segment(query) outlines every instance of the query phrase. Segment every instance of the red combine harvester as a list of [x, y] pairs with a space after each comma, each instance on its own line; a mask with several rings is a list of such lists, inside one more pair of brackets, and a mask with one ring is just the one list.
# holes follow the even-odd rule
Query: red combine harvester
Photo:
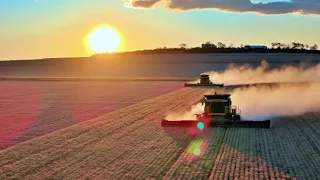
[[185, 87], [191, 87], [206, 86], [211, 86], [220, 87], [224, 87], [224, 84], [213, 84], [210, 80], [209, 75], [205, 74], [201, 74], [199, 79], [200, 81], [200, 83], [193, 84], [185, 83]]
[[193, 127], [191, 126], [197, 127], [201, 129], [205, 127], [261, 127], [270, 128], [270, 120], [258, 121], [249, 121], [245, 120], [245, 121], [241, 120], [240, 110], [236, 106], [232, 105], [230, 94], [219, 94], [215, 93], [214, 95], [204, 95], [204, 99], [201, 104], [205, 104], [204, 106], [204, 114], [196, 114], [196, 120], [174, 120], [174, 121], [163, 119], [161, 123], [162, 126], [182, 126]]

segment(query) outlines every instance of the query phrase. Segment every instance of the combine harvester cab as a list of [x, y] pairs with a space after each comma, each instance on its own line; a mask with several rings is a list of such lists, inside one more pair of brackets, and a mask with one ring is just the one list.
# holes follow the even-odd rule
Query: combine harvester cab
[[185, 83], [185, 87], [192, 87], [207, 86], [223, 87], [224, 87], [224, 84], [213, 84], [210, 80], [209, 75], [205, 74], [201, 74], [199, 79], [200, 81], [200, 83], [193, 84]]
[[193, 127], [197, 127], [201, 129], [204, 127], [259, 127], [270, 128], [270, 120], [259, 121], [255, 121], [241, 120], [241, 112], [237, 106], [233, 106], [230, 98], [230, 94], [215, 94], [213, 95], [205, 95], [202, 104], [204, 104], [204, 114], [196, 114], [196, 120], [174, 120], [174, 121], [163, 119], [161, 125], [165, 127], [168, 126], [176, 126]]

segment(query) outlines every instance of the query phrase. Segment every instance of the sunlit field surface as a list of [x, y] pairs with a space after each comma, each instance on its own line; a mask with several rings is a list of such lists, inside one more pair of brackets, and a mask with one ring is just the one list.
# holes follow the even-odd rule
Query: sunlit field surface
[[[183, 88], [176, 91], [131, 105], [90, 120], [16, 145], [0, 151], [0, 179], [16, 178], [33, 179], [41, 178], [58, 179], [187, 179], [304, 179], [319, 179], [319, 164], [320, 160], [318, 143], [320, 144], [319, 134], [320, 122], [320, 113], [310, 113], [300, 116], [277, 118], [274, 122], [274, 127], [270, 129], [248, 128], [218, 128], [208, 129], [197, 135], [190, 135], [190, 129], [184, 128], [162, 128], [159, 123], [168, 111], [185, 111], [204, 94], [212, 91], [212, 89], [199, 89]], [[66, 117], [66, 121], [72, 119]]]
[[0, 149], [2, 149], [14, 144], [73, 125], [83, 121], [91, 119], [107, 113], [139, 102], [143, 100], [149, 99], [174, 90], [181, 88], [183, 84], [182, 82], [92, 82], [88, 81], [82, 82], [36, 81], [0, 81]]
[[[72, 59], [11, 63], [0, 63], [0, 76], [4, 79], [12, 77], [34, 77], [30, 79], [19, 80], [15, 79], [0, 81], [0, 179], [216, 179], [320, 179], [320, 120], [318, 91], [319, 87], [319, 56], [300, 55], [250, 54], [248, 55], [156, 55], [97, 58]], [[211, 94], [217, 91], [233, 91], [233, 103], [240, 105], [243, 116], [264, 118], [273, 113], [277, 116], [272, 118], [270, 129], [256, 128], [218, 128], [196, 127], [182, 128], [161, 126], [161, 120], [173, 112], [186, 112], [206, 94]], [[230, 78], [215, 79], [232, 84], [224, 89], [204, 88], [190, 88], [182, 86], [185, 81], [168, 81], [172, 78], [198, 77], [200, 73], [208, 71], [222, 71], [234, 61], [241, 65], [247, 62], [254, 67], [261, 66], [261, 60], [267, 60], [271, 69], [287, 65], [299, 65], [302, 60], [310, 67], [306, 70], [296, 69], [292, 67], [276, 72], [274, 76], [268, 76], [268, 73], [250, 69], [245, 71], [230, 71], [224, 74]], [[236, 90], [239, 86], [231, 83], [246, 83], [252, 81], [252, 75], [258, 75], [254, 82], [265, 82], [267, 76], [276, 83], [263, 89], [251, 88]], [[300, 78], [310, 83], [304, 84], [282, 85], [277, 87], [283, 79], [299, 82]], [[63, 80], [65, 77], [98, 78], [99, 81], [82, 80], [76, 81]], [[58, 77], [55, 81], [40, 80], [36, 77]], [[142, 81], [124, 79], [143, 77]], [[118, 82], [113, 77], [125, 78]], [[168, 78], [161, 81], [156, 78]]]

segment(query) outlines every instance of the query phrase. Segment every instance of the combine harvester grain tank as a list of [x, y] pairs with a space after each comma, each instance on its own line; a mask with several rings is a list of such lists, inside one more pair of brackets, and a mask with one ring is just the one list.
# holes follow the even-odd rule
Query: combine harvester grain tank
[[161, 125], [165, 127], [168, 126], [180, 126], [193, 127], [197, 127], [202, 130], [204, 127], [259, 127], [270, 128], [270, 120], [259, 121], [255, 121], [241, 120], [241, 113], [240, 109], [236, 106], [232, 105], [232, 100], [231, 102], [230, 94], [219, 94], [215, 93], [214, 95], [204, 95], [204, 100], [203, 98], [202, 104], [204, 104], [204, 113], [200, 114], [196, 114], [196, 120], [172, 120], [174, 121], [163, 119]]

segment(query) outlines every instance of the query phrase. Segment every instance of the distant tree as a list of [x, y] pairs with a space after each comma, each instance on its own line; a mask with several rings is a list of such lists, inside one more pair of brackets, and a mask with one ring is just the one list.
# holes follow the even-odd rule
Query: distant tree
[[317, 50], [318, 49], [318, 45], [316, 44], [312, 45], [314, 46], [310, 46], [310, 50]]
[[187, 44], [183, 43], [179, 45], [179, 48], [182, 49], [186, 49], [187, 48]]
[[297, 43], [293, 42], [291, 44], [291, 49], [304, 49], [304, 47], [305, 45], [301, 43]]
[[241, 43], [240, 48], [243, 49], [244, 47], [243, 43], [242, 45]]
[[218, 48], [226, 48], [226, 45], [220, 42], [217, 43]]
[[305, 46], [305, 49], [309, 49], [309, 45], [307, 43]]
[[204, 43], [205, 48], [211, 48], [212, 47], [212, 43], [210, 41], [206, 41], [208, 42]]
[[305, 45], [301, 43], [299, 43], [299, 46], [302, 51], [305, 47]]
[[291, 49], [298, 49], [299, 45], [299, 43], [293, 42], [291, 44]]
[[285, 49], [290, 49], [290, 44], [280, 43], [280, 48]]
[[275, 43], [271, 43], [273, 49], [276, 48], [277, 49], [281, 49], [282, 45], [282, 44], [278, 42], [273, 42]]
[[234, 48], [234, 44], [232, 42], [229, 46], [229, 48]]

